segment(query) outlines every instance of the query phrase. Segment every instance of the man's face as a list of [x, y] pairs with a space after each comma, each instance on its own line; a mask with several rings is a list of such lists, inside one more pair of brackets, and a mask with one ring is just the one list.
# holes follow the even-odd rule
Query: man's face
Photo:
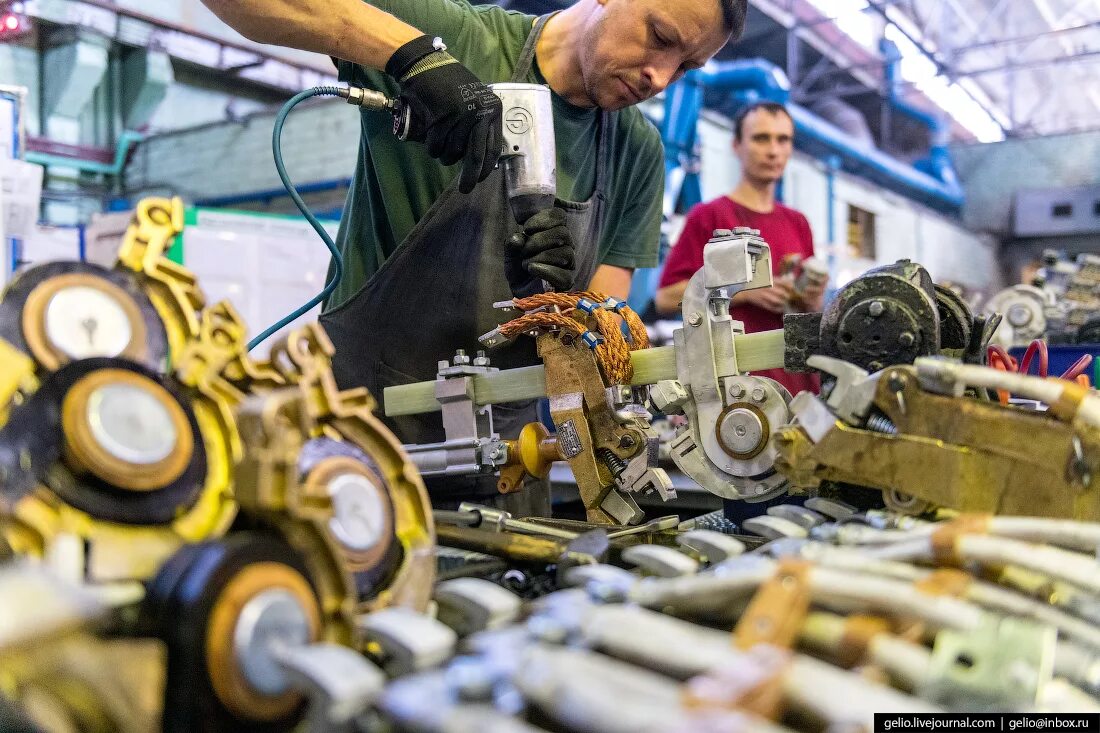
[[724, 28], [720, 0], [597, 0], [598, 6], [590, 17], [580, 42], [581, 72], [587, 97], [599, 107], [606, 110], [620, 109], [655, 96], [690, 69], [699, 67], [724, 46], [730, 35]]
[[791, 118], [781, 112], [774, 112], [764, 109], [756, 109], [748, 114], [742, 122], [741, 140], [734, 139], [733, 148], [742, 165], [742, 175], [749, 180], [761, 183], [773, 183], [778, 181], [782, 176], [792, 151], [794, 130]]

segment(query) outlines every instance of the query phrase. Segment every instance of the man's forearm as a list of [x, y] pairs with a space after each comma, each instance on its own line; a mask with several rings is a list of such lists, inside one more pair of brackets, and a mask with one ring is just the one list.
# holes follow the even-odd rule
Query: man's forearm
[[624, 301], [628, 299], [632, 280], [633, 270], [612, 265], [600, 264], [597, 269], [589, 285], [590, 290]]
[[655, 308], [660, 315], [671, 315], [677, 313], [684, 293], [686, 290], [689, 280], [684, 280], [658, 289], [655, 295], [654, 302]]
[[386, 12], [360, 0], [202, 0], [205, 5], [223, 21], [250, 40], [325, 54], [378, 70], [383, 70], [388, 60], [399, 47], [423, 33]]

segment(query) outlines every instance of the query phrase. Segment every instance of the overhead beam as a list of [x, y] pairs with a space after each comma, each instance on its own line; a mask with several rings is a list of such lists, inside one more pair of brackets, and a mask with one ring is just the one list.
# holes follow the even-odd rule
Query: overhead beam
[[955, 72], [954, 77], [959, 78], [973, 77], [995, 73], [1006, 73], [1014, 70], [1039, 68], [1055, 64], [1063, 64], [1068, 65], [1078, 63], [1083, 60], [1090, 60], [1100, 56], [1100, 49], [1096, 49], [1065, 56], [1057, 56], [1021, 62], [1004, 63], [982, 68]]
[[957, 58], [977, 50], [982, 50], [1020, 43], [1029, 43], [1047, 37], [1053, 37], [1094, 29], [1100, 28], [1100, 19], [1089, 23], [1063, 28], [1056, 28], [1015, 37], [990, 40], [971, 44], [964, 48], [959, 48], [952, 52], [952, 57]]

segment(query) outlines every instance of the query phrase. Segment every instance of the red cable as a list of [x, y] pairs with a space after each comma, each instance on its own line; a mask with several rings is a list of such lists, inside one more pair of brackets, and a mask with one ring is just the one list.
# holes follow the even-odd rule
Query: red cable
[[1019, 373], [1024, 374], [1030, 374], [1030, 369], [1031, 361], [1037, 352], [1039, 355], [1039, 371], [1038, 376], [1044, 378], [1048, 376], [1048, 351], [1046, 343], [1040, 339], [1036, 339], [1031, 342], [1026, 350], [1021, 362]]
[[1094, 357], [1090, 354], [1086, 354], [1081, 357], [1065, 372], [1061, 375], [1060, 379], [1074, 380], [1083, 373], [1086, 368], [1092, 363]]
[[1005, 371], [1016, 372], [1016, 361], [1010, 356], [1004, 348], [995, 344], [991, 344], [987, 350], [987, 356], [991, 362], [995, 356], [1001, 364], [1001, 368]]
[[[996, 345], [990, 345], [987, 350], [987, 358], [991, 366], [996, 369], [1001, 371], [1014, 372], [1016, 367], [1011, 363], [1011, 358], [1004, 349]], [[1009, 403], [1010, 395], [1008, 391], [1000, 389], [996, 391], [998, 400], [1000, 404], [1005, 405]]]

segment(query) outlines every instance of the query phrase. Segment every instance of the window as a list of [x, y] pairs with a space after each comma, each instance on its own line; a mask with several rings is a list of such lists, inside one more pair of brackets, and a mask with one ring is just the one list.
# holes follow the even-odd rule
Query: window
[[1071, 217], [1073, 213], [1073, 206], [1069, 203], [1060, 203], [1058, 204], [1054, 204], [1052, 208], [1052, 217]]
[[876, 258], [875, 223], [875, 214], [871, 212], [849, 204], [848, 209], [848, 232], [847, 241], [849, 255], [854, 258], [864, 258], [872, 260]]

